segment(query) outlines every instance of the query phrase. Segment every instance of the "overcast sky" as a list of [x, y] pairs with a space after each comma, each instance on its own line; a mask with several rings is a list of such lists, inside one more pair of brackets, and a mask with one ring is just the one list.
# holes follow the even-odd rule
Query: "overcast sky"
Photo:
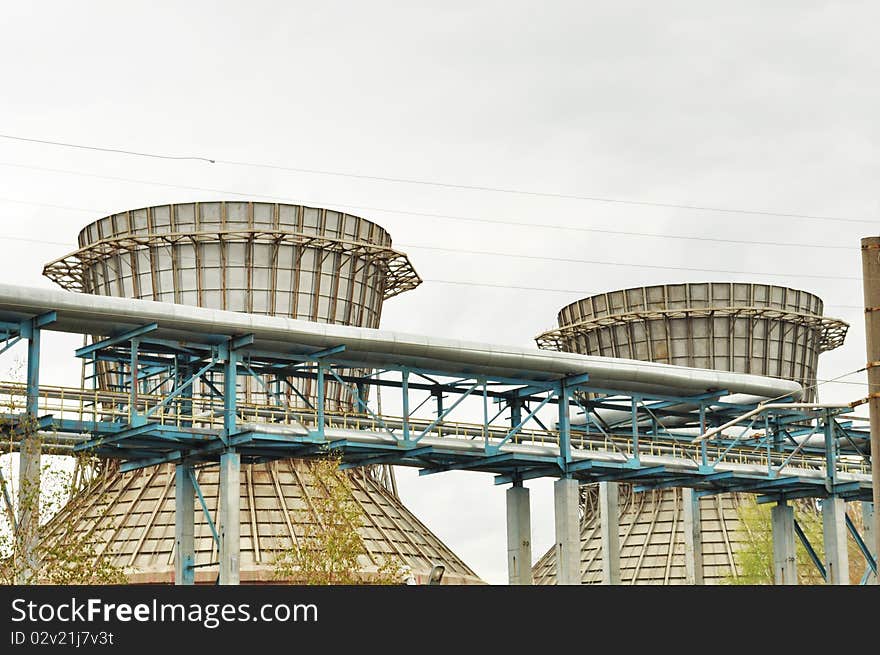
[[[0, 266], [3, 281], [49, 287], [41, 266], [72, 249], [80, 226], [110, 212], [169, 202], [241, 198], [283, 200], [346, 209], [384, 225], [427, 282], [384, 306], [383, 328], [524, 346], [554, 322], [557, 308], [584, 295], [637, 285], [686, 281], [735, 280], [776, 283], [817, 292], [826, 302], [826, 313], [853, 323], [845, 347], [823, 356], [818, 377], [825, 379], [861, 368], [865, 360], [858, 238], [879, 232], [880, 106], [877, 2], [418, 2], [4, 2], [0, 30], [0, 133], [108, 147], [466, 185], [604, 198], [836, 217], [828, 220], [678, 209], [376, 181], [197, 162], [181, 162], [81, 151], [0, 139]], [[504, 492], [485, 475], [459, 472], [419, 479], [413, 469], [398, 473], [404, 502], [488, 582], [506, 582]], [[530, 483], [533, 492], [533, 553], [537, 559], [553, 542], [551, 483]], [[77, 339], [55, 336], [49, 346], [56, 355], [43, 371], [45, 383], [77, 382], [78, 369], [69, 354]], [[473, 222], [461, 218], [771, 243], [748, 245]], [[821, 386], [822, 400], [844, 400], [865, 395], [865, 388], [850, 383]], [[525, 255], [536, 259], [432, 250], [428, 247]], [[606, 263], [551, 262], [541, 257]], [[496, 286], [460, 286], [450, 280]]]

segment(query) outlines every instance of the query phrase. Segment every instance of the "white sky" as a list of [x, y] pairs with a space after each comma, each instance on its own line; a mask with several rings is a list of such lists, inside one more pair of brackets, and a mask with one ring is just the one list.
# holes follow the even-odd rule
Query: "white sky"
[[[826, 312], [853, 324], [845, 347], [822, 358], [820, 380], [861, 368], [865, 360], [858, 238], [878, 232], [880, 72], [876, 33], [880, 9], [874, 2], [443, 2], [64, 2], [5, 2], [0, 32], [0, 133], [176, 155], [194, 155], [363, 174], [600, 197], [865, 219], [860, 223], [660, 208], [423, 186], [190, 162], [170, 162], [0, 140], [0, 280], [51, 287], [41, 275], [42, 264], [71, 250], [79, 227], [105, 213], [154, 204], [227, 198], [282, 199], [350, 210], [384, 225], [424, 278], [577, 291], [543, 292], [429, 282], [385, 305], [383, 328], [529, 346], [534, 335], [553, 325], [559, 306], [592, 293], [651, 283], [718, 280], [770, 282], [813, 291], [826, 300]], [[405, 503], [487, 581], [505, 582], [504, 492], [484, 474], [452, 473], [419, 479], [413, 469], [398, 474]], [[413, 215], [406, 212], [690, 236], [805, 244], [812, 247], [730, 244], [474, 223]], [[551, 483], [533, 482], [533, 553], [537, 559], [553, 541]], [[55, 337], [42, 375], [45, 383], [78, 382], [78, 368], [71, 355], [77, 339]], [[600, 265], [431, 251], [424, 245], [623, 264]], [[824, 401], [864, 396], [865, 387], [837, 384], [820, 388]], [[737, 273], [646, 269], [647, 265], [729, 270]]]

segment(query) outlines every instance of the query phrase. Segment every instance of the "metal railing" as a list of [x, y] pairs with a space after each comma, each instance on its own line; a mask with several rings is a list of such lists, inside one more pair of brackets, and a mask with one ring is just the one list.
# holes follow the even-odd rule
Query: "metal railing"
[[[40, 387], [38, 406], [40, 415], [76, 421], [85, 426], [110, 422], [133, 424], [133, 410], [155, 424], [195, 430], [218, 431], [223, 428], [223, 399], [217, 396], [197, 395], [166, 402], [167, 396], [139, 394], [133, 408], [128, 393], [46, 385]], [[631, 432], [605, 431], [590, 434], [576, 429], [571, 431], [571, 446], [576, 451], [618, 456], [624, 460], [646, 456], [677, 458], [714, 466], [722, 462], [764, 467], [770, 472], [784, 465], [786, 469], [825, 470], [825, 454], [795, 453], [768, 448], [761, 434], [732, 443], [709, 442], [704, 446], [671, 434], [640, 434], [636, 454]], [[511, 428], [506, 425], [409, 417], [406, 421], [411, 432], [440, 439], [484, 442], [489, 447], [503, 442], [539, 446], [557, 446], [559, 439], [558, 430], [521, 427], [512, 438], [507, 438]], [[243, 423], [287, 426], [307, 432], [318, 427], [317, 409], [239, 400], [236, 405], [238, 419]], [[404, 417], [349, 411], [323, 411], [324, 427], [386, 434], [402, 440]], [[26, 389], [24, 383], [0, 382], [0, 411], [12, 417], [26, 409]], [[870, 474], [870, 464], [863, 459], [842, 457], [837, 460], [837, 471], [856, 474]], [[57, 426], [40, 430], [47, 437], [58, 433]]]

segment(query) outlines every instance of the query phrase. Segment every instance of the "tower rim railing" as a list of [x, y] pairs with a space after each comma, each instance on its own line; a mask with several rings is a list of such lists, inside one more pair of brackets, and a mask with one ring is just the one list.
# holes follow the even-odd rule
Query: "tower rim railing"
[[564, 340], [588, 334], [602, 328], [656, 320], [726, 317], [740, 318], [780, 320], [816, 329], [820, 331], [819, 348], [820, 353], [832, 350], [842, 345], [850, 325], [843, 320], [831, 317], [761, 306], [718, 306], [708, 307], [666, 309], [636, 310], [588, 318], [543, 332], [534, 338], [538, 346], [543, 349], [564, 351]]
[[361, 257], [382, 267], [385, 273], [383, 301], [415, 288], [423, 282], [406, 254], [390, 247], [361, 240], [354, 240], [298, 231], [279, 229], [248, 228], [205, 231], [174, 231], [159, 233], [134, 234], [130, 233], [105, 238], [78, 249], [45, 265], [43, 274], [67, 291], [87, 292], [85, 281], [87, 269], [120, 253], [158, 246], [171, 246], [183, 243], [187, 244], [248, 242], [307, 247]]

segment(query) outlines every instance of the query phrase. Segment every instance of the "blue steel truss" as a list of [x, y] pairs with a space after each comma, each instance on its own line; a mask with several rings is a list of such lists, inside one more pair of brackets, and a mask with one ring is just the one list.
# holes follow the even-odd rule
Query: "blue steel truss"
[[[869, 433], [844, 416], [849, 408], [767, 409], [709, 441], [694, 443], [694, 437], [735, 420], [757, 406], [724, 403], [725, 389], [695, 396], [624, 393], [614, 389], [592, 387], [587, 375], [560, 376], [552, 381], [473, 375], [464, 363], [458, 373], [389, 365], [365, 375], [352, 372], [372, 369], [368, 355], [348, 353], [343, 345], [315, 352], [292, 343], [285, 351], [258, 350], [251, 335], [218, 336], [194, 329], [187, 339], [173, 342], [152, 337], [158, 324], [140, 326], [75, 351], [96, 369], [99, 363], [109, 370], [120, 393], [99, 400], [90, 416], [38, 415], [39, 332], [54, 320], [53, 312], [16, 324], [0, 325], [0, 349], [25, 338], [29, 344], [26, 412], [4, 416], [4, 430], [14, 439], [26, 421], [43, 431], [79, 437], [74, 450], [120, 460], [124, 471], [164, 463], [189, 464], [216, 463], [223, 453], [235, 449], [246, 463], [291, 457], [310, 458], [338, 452], [345, 468], [381, 464], [418, 467], [423, 476], [456, 469], [494, 473], [496, 485], [543, 477], [574, 478], [584, 482], [622, 480], [635, 483], [638, 490], [688, 486], [703, 494], [737, 491], [757, 494], [759, 502], [836, 495], [851, 500], [871, 500]], [[370, 389], [392, 390], [400, 399], [401, 416], [379, 415], [366, 400]], [[258, 379], [270, 401], [261, 406], [243, 405], [235, 384], [243, 375]], [[330, 381], [349, 391], [352, 410], [346, 414], [325, 410], [325, 392]], [[481, 407], [481, 419], [465, 423], [454, 420], [467, 403]], [[317, 396], [309, 402], [290, 380], [312, 380]], [[537, 414], [555, 405], [555, 425], [547, 426]], [[282, 386], [300, 397], [293, 407], [283, 400]], [[197, 379], [209, 390], [208, 396], [192, 394]]]

